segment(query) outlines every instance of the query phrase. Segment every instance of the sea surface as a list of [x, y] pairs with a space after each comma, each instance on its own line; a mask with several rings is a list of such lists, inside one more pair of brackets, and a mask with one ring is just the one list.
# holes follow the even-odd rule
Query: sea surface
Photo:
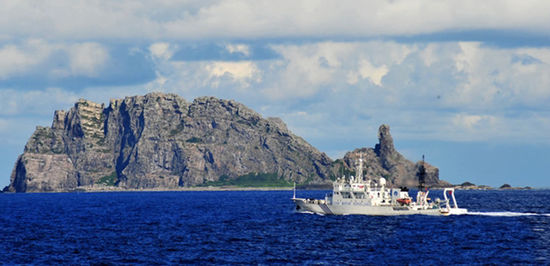
[[[421, 215], [386, 217], [377, 217], [353, 215], [341, 216], [325, 216], [295, 212], [291, 201], [292, 191], [148, 192], [14, 194], [0, 194], [0, 264], [269, 264], [451, 264], [550, 264], [550, 190], [526, 191], [455, 191], [459, 206], [470, 209], [471, 215], [435, 217]], [[329, 191], [297, 191], [297, 197], [321, 198]], [[442, 191], [431, 191], [432, 198]]]

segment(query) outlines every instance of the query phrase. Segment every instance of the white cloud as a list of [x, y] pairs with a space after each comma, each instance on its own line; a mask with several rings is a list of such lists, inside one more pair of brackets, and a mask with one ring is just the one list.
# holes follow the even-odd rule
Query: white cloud
[[373, 66], [369, 61], [365, 60], [360, 60], [359, 74], [363, 79], [368, 78], [370, 81], [379, 86], [382, 86], [382, 78], [387, 74], [389, 70], [387, 66], [386, 65], [382, 65], [378, 67]]
[[378, 86], [382, 86], [382, 78], [387, 74], [389, 70], [386, 65], [382, 65], [378, 67], [373, 66], [368, 60], [362, 59], [359, 63], [358, 69], [348, 72], [347, 76], [347, 82], [351, 85], [355, 85], [359, 80], [359, 78], [363, 79], [367, 79], [374, 84]]
[[[11, 77], [27, 75], [34, 76], [38, 74], [45, 75], [50, 74], [55, 77], [80, 76], [95, 77], [108, 61], [109, 57], [109, 52], [103, 45], [92, 42], [70, 44], [59, 42], [48, 42], [44, 40], [36, 39], [30, 39], [23, 42], [17, 43], [7, 44], [0, 48], [0, 79], [6, 79]], [[62, 60], [65, 55], [68, 59], [68, 63]]]
[[[545, 63], [550, 57], [550, 49], [499, 49], [474, 43], [447, 42], [424, 45], [413, 45], [379, 41], [365, 42], [314, 42], [302, 44], [279, 44], [271, 47], [281, 56], [270, 60], [250, 61], [175, 61], [171, 59], [154, 61], [158, 78], [142, 86], [127, 86], [124, 94], [115, 87], [108, 90], [101, 87], [102, 93], [124, 96], [159, 90], [178, 93], [190, 100], [195, 97], [208, 95], [239, 100], [268, 115], [282, 116], [291, 128], [313, 142], [337, 136], [343, 139], [357, 139], [358, 127], [361, 136], [375, 136], [378, 124], [388, 123], [402, 132], [400, 137], [404, 139], [434, 139], [450, 141], [493, 140], [492, 135], [499, 135], [499, 139], [512, 141], [519, 136], [539, 136], [537, 132], [550, 126], [540, 113], [545, 112], [550, 96], [550, 81], [545, 73], [550, 73], [549, 64]], [[519, 133], [514, 126], [519, 123], [526, 128]], [[520, 106], [530, 106], [526, 113]], [[161, 56], [166, 49], [159, 49]], [[536, 123], [532, 125], [524, 121]]]
[[248, 88], [250, 81], [254, 81], [258, 82], [261, 81], [260, 71], [258, 69], [255, 63], [250, 61], [227, 62], [223, 61], [216, 61], [206, 65], [205, 68], [208, 73], [210, 78], [220, 78], [225, 76], [229, 76], [233, 81], [241, 82]]
[[272, 48], [281, 55], [282, 59], [276, 60], [269, 65], [269, 72], [271, 75], [270, 84], [265, 84], [263, 91], [266, 95], [272, 99], [280, 100], [297, 97], [300, 98], [310, 97], [318, 93], [321, 88], [328, 85], [334, 81], [336, 72], [341, 71], [342, 60], [347, 58], [348, 54], [353, 50], [354, 43], [347, 43], [323, 42], [319, 43], [300, 45], [277, 45]]
[[0, 79], [4, 79], [14, 75], [17, 75], [25, 72], [44, 61], [52, 53], [52, 47], [43, 41], [31, 39], [18, 46], [12, 44], [8, 44], [0, 48]]
[[426, 34], [449, 30], [522, 30], [546, 35], [549, 29], [550, 14], [546, 11], [550, 9], [550, 3], [543, 0], [521, 1], [508, 1], [492, 0], [480, 2], [472, 0], [458, 1], [419, 0], [415, 1], [390, 1], [378, 0], [365, 2], [349, 1], [299, 1], [283, 0], [274, 2], [265, 0], [253, 1], [240, 0], [198, 1], [94, 1], [76, 1], [62, 0], [37, 4], [33, 1], [21, 1], [10, 0], [4, 1], [0, 14], [0, 32], [10, 36], [32, 36], [55, 39], [87, 40], [91, 38], [130, 39], [194, 39], [229, 38], [233, 39], [254, 38], [300, 37], [361, 37]]
[[[547, 74], [550, 70], [550, 64], [544, 63], [548, 58], [549, 49], [498, 49], [482, 46], [478, 43], [458, 43], [460, 50], [454, 55], [457, 73], [459, 80], [450, 96], [445, 100], [450, 106], [483, 109], [489, 107], [500, 108], [521, 105], [535, 105], [542, 106], [543, 102], [550, 100], [550, 78]], [[530, 55], [529, 62], [513, 62], [525, 54]], [[440, 51], [445, 54], [453, 51]], [[526, 54], [528, 50], [532, 55]]]
[[438, 61], [437, 55], [435, 54], [436, 52], [435, 50], [437, 45], [431, 43], [427, 45], [419, 54], [423, 61], [425, 65], [425, 66], [429, 67], [434, 63]]
[[169, 43], [163, 42], [157, 42], [149, 46], [149, 50], [153, 57], [162, 59], [166, 60], [170, 59], [173, 55], [175, 47]]
[[491, 116], [485, 115], [472, 115], [460, 113], [455, 115], [452, 121], [454, 128], [460, 129], [471, 130], [477, 129], [480, 127], [490, 127], [492, 123], [494, 123], [495, 118]]
[[109, 54], [106, 48], [99, 44], [95, 43], [80, 43], [82, 44], [71, 45], [68, 51], [70, 58], [70, 65], [69, 65], [72, 75], [79, 75], [93, 77], [98, 75], [99, 71], [107, 62], [109, 58]]
[[248, 45], [242, 44], [226, 44], [226, 48], [229, 53], [240, 53], [245, 56], [250, 56], [250, 49]]
[[66, 107], [71, 105], [78, 100], [78, 96], [73, 92], [66, 91], [59, 88], [48, 88], [44, 90], [20, 91], [9, 89], [0, 89], [0, 107], [0, 115], [8, 115], [35, 114], [42, 115], [52, 113], [53, 115], [53, 110], [60, 109], [65, 109]]
[[217, 61], [210, 64], [206, 66], [206, 70], [210, 73], [210, 77], [221, 77], [227, 74], [231, 75], [235, 80], [242, 79], [248, 79], [252, 78], [257, 71], [257, 69], [254, 63], [250, 61], [232, 62]]

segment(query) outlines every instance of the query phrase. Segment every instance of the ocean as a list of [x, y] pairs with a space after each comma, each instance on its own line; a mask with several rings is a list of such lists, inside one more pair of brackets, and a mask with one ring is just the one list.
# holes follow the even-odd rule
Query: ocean
[[[325, 216], [295, 212], [291, 201], [292, 191], [214, 191], [158, 192], [68, 193], [0, 194], [0, 264], [376, 264], [550, 264], [550, 190], [531, 190], [527, 191], [455, 191], [459, 207], [469, 208], [470, 215], [436, 217], [417, 215], [410, 216], [378, 217], [353, 215], [341, 216]], [[296, 191], [299, 197], [322, 198], [329, 191]], [[443, 192], [432, 190], [432, 198]]]

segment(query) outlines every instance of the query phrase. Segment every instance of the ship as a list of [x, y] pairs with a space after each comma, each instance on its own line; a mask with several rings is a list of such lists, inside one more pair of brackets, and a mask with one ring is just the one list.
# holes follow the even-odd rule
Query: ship
[[363, 176], [363, 160], [361, 153], [356, 164], [356, 170], [357, 176], [350, 175], [349, 177], [343, 176], [337, 179], [333, 183], [332, 193], [325, 195], [324, 199], [296, 198], [296, 186], [294, 183], [294, 192], [292, 200], [295, 203], [297, 212], [302, 212], [319, 214], [324, 215], [367, 215], [382, 216], [405, 215], [459, 215], [467, 213], [467, 209], [458, 207], [455, 196], [455, 192], [454, 188], [444, 188], [443, 193], [443, 199], [440, 198], [430, 199], [430, 192], [424, 182], [425, 177], [424, 156], [417, 175], [419, 182], [418, 190], [415, 199], [409, 195], [409, 189], [405, 187], [394, 188], [387, 185], [387, 180], [383, 177], [379, 177], [377, 181]]

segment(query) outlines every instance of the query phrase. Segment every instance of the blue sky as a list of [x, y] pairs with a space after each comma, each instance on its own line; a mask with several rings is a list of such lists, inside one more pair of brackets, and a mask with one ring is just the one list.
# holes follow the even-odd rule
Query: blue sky
[[378, 126], [383, 123], [389, 124], [398, 150], [411, 160], [419, 160], [424, 153], [428, 161], [439, 167], [441, 178], [457, 184], [465, 181], [496, 186], [506, 183], [516, 186], [550, 187], [550, 22], [550, 2], [546, 1], [270, 1], [67, 1], [8, 1], [3, 1], [0, 15], [0, 186], [7, 186], [14, 162], [37, 125], [50, 125], [54, 110], [70, 108], [79, 97], [106, 103], [110, 99], [156, 91], [177, 93], [190, 101], [199, 96], [208, 95], [240, 101], [265, 116], [280, 116], [296, 134], [301, 136], [334, 159], [355, 148], [375, 146]]

